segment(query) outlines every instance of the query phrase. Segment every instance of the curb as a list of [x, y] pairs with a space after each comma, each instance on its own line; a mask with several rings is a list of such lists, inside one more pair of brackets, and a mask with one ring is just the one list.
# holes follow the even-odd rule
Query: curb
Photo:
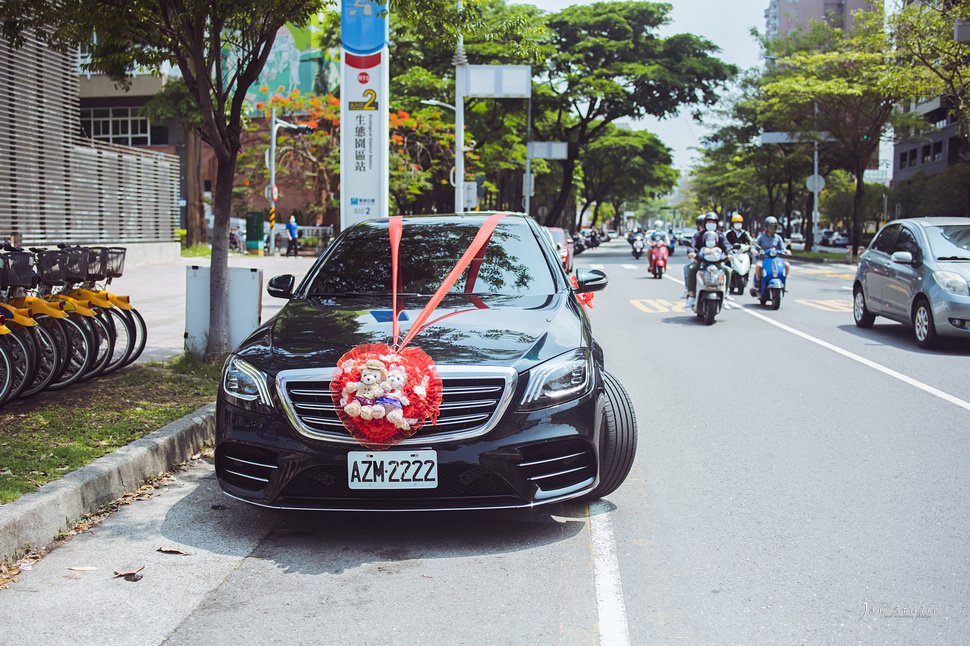
[[31, 548], [42, 548], [54, 541], [61, 532], [70, 529], [79, 519], [141, 486], [146, 479], [168, 471], [177, 464], [186, 460], [214, 441], [215, 421], [215, 403], [202, 407], [154, 432], [94, 461], [0, 508], [0, 561], [18, 559]]

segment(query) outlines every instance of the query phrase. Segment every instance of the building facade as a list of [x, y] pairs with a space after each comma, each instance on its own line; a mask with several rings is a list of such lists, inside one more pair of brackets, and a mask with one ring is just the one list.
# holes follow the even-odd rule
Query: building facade
[[820, 22], [824, 21], [835, 27], [851, 29], [854, 12], [871, 8], [871, 3], [867, 0], [770, 0], [769, 5], [765, 12], [766, 27], [766, 35], [770, 38], [784, 37], [797, 30], [807, 29], [813, 21]]
[[[20, 50], [0, 41], [0, 150], [4, 160], [0, 167], [0, 238], [13, 238], [25, 245], [52, 245], [58, 243], [155, 245], [159, 254], [177, 254], [178, 159], [172, 155], [122, 146], [121, 120], [106, 127], [118, 133], [118, 140], [99, 141], [82, 136], [79, 126], [79, 92], [76, 56], [53, 51], [31, 37]], [[155, 257], [147, 249], [138, 256], [145, 258]]]

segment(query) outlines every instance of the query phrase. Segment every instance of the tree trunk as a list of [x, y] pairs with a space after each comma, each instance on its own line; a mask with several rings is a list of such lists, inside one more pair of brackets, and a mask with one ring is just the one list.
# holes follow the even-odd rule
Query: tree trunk
[[576, 155], [571, 145], [568, 156], [562, 163], [562, 177], [559, 192], [552, 208], [546, 220], [543, 224], [553, 227], [562, 226], [561, 222], [572, 190], [573, 180], [573, 174], [575, 169]]
[[865, 169], [865, 161], [858, 163], [855, 170], [856, 188], [853, 201], [852, 225], [850, 237], [853, 260], [857, 259], [857, 251], [861, 241], [861, 229], [863, 202], [865, 187], [863, 178]]
[[206, 353], [209, 357], [221, 356], [229, 352], [229, 322], [227, 272], [229, 221], [231, 210], [232, 186], [237, 158], [237, 152], [232, 150], [229, 159], [218, 159], [216, 184], [214, 188], [213, 211], [214, 219], [210, 274], [210, 303], [209, 332]]
[[186, 130], [185, 149], [186, 173], [186, 246], [207, 244], [206, 238], [207, 228], [204, 215], [203, 192], [203, 185], [201, 177], [202, 147], [202, 141], [197, 129], [189, 126]]

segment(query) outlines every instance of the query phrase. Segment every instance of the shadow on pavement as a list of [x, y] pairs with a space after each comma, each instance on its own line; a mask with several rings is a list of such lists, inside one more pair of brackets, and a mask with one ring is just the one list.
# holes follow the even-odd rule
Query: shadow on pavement
[[943, 354], [950, 354], [958, 356], [970, 356], [970, 341], [951, 337], [941, 337], [937, 349], [923, 349], [917, 345], [910, 327], [902, 324], [889, 322], [881, 324], [877, 322], [872, 328], [862, 329], [853, 324], [846, 324], [838, 326], [839, 330], [867, 341], [869, 345], [886, 345], [916, 354], [928, 355]]
[[[160, 531], [167, 539], [205, 551], [272, 561], [283, 573], [337, 574], [371, 564], [393, 569], [399, 561], [481, 556], [522, 551], [565, 540], [581, 532], [588, 521], [585, 503], [570, 502], [535, 511], [523, 510], [468, 512], [376, 513], [291, 512], [263, 509], [225, 497], [220, 491], [214, 473], [200, 479], [198, 488], [169, 509]], [[260, 536], [255, 549], [239, 550], [245, 545], [251, 546], [254, 533]], [[248, 540], [233, 540], [237, 534], [249, 536]], [[599, 513], [610, 508], [600, 506]]]

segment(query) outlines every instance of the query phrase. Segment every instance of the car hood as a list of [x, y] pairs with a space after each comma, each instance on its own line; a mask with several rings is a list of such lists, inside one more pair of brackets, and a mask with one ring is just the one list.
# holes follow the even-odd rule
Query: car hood
[[[567, 291], [558, 294], [526, 297], [456, 295], [447, 297], [429, 319], [436, 322], [417, 335], [411, 343], [427, 352], [437, 364], [509, 366], [520, 372], [535, 364], [574, 348], [589, 345], [588, 327], [573, 298]], [[333, 367], [342, 355], [356, 346], [369, 343], [390, 343], [392, 334], [391, 314], [386, 298], [358, 297], [332, 299], [316, 297], [290, 301], [276, 317], [261, 326], [236, 352], [269, 374], [283, 369]], [[401, 335], [405, 335], [428, 298], [403, 298], [404, 313], [401, 319]]]

